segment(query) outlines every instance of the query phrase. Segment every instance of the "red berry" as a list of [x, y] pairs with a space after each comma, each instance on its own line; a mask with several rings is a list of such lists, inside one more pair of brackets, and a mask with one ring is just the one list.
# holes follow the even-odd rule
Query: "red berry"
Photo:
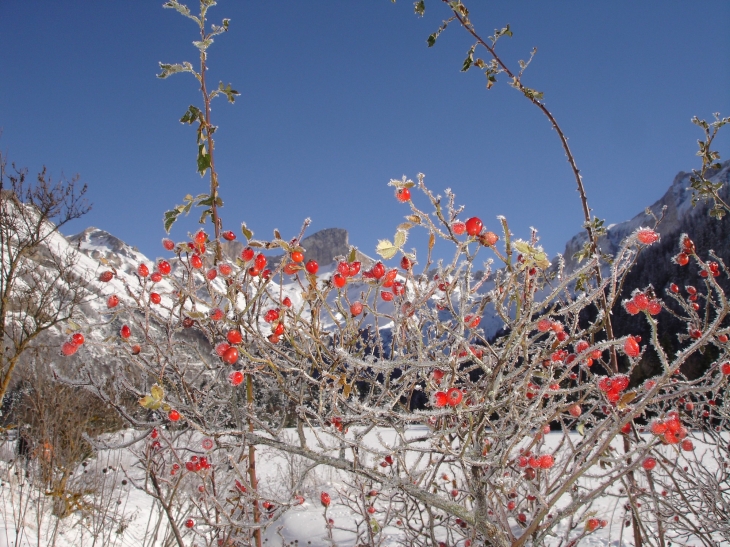
[[257, 269], [262, 270], [266, 267], [267, 261], [266, 257], [261, 253], [258, 253], [254, 261], [254, 265]]
[[442, 391], [439, 391], [434, 394], [433, 406], [438, 407], [445, 407], [448, 403], [448, 397], [446, 393]]
[[330, 495], [326, 492], [322, 492], [320, 498], [321, 503], [324, 507], [328, 507], [330, 505], [331, 501]]
[[212, 281], [213, 280], [217, 277], [217, 271], [215, 268], [211, 268], [206, 274], [206, 277], [207, 279]]
[[403, 269], [407, 271], [411, 269], [412, 267], [412, 263], [410, 259], [406, 256], [403, 256], [400, 263], [400, 267]]
[[380, 279], [385, 275], [385, 269], [384, 265], [380, 262], [378, 262], [372, 267], [371, 272], [374, 278], [379, 280]]
[[109, 282], [114, 277], [114, 273], [111, 271], [102, 271], [99, 276], [99, 280], [102, 282]]
[[553, 322], [547, 319], [542, 319], [537, 323], [537, 327], [538, 331], [542, 332], [546, 332], [550, 330]]
[[154, 292], [150, 293], [150, 301], [154, 304], [160, 304], [161, 300], [161, 296], [157, 293]]
[[679, 253], [674, 259], [677, 264], [681, 266], [684, 266], [688, 264], [689, 260], [687, 254], [683, 253]]
[[437, 369], [433, 371], [433, 380], [438, 384], [440, 384], [444, 376], [444, 371], [442, 370]]
[[590, 532], [594, 531], [600, 527], [600, 523], [599, 519], [593, 518], [591, 518], [587, 520], [586, 525], [586, 529]]
[[288, 296], [283, 299], [282, 303], [285, 307], [289, 307], [289, 309], [292, 305], [292, 302], [290, 298]]
[[231, 231], [226, 231], [221, 234], [224, 239], [228, 241], [232, 241], [236, 239], [236, 235]]
[[285, 328], [284, 324], [280, 322], [276, 326], [272, 331], [275, 336], [280, 336], [284, 333]]
[[279, 310], [275, 309], [271, 309], [266, 312], [264, 316], [264, 320], [268, 323], [272, 323], [278, 319], [280, 315]]
[[681, 449], [684, 451], [691, 451], [695, 448], [691, 440], [687, 439], [686, 439], [682, 441], [681, 445]]
[[526, 515], [523, 513], [519, 513], [517, 517], [517, 518], [521, 523], [525, 523], [527, 519]]
[[569, 412], [571, 416], [575, 417], [579, 417], [582, 413], [582, 409], [580, 405], [578, 404], [574, 404], [569, 408]]
[[612, 377], [612, 385], [611, 389], [618, 390], [616, 391], [621, 391], [625, 390], [628, 386], [630, 382], [629, 378], [625, 375], [619, 374]]
[[588, 349], [589, 345], [588, 342], [584, 341], [585, 340], [580, 340], [575, 344], [574, 348], [576, 353], [581, 353]]
[[160, 272], [156, 271], [151, 274], [150, 278], [153, 283], [157, 283], [161, 281], [162, 279], [162, 275]]
[[123, 325], [120, 330], [120, 336], [125, 339], [128, 339], [131, 335], [131, 330], [129, 326], [125, 325]]
[[216, 344], [215, 351], [219, 357], [223, 357], [228, 349], [231, 347], [228, 343], [222, 342], [217, 345]]
[[454, 498], [458, 497], [459, 492], [458, 491], [457, 489], [452, 489], [451, 494], [452, 497]]
[[190, 263], [193, 268], [198, 269], [202, 268], [203, 264], [202, 260], [200, 256], [196, 254], [195, 254], [190, 257]]
[[644, 293], [638, 292], [633, 296], [633, 302], [638, 309], [643, 311], [647, 309], [649, 302], [648, 297]]
[[229, 376], [229, 380], [231, 384], [235, 386], [239, 385], [243, 382], [244, 376], [244, 374], [240, 371], [233, 371]]
[[[341, 288], [345, 286], [346, 282], [346, 278], [341, 275], [340, 273], [336, 273], [332, 278], [333, 285], [338, 288]], [[349, 266], [348, 269], [349, 271]]]
[[350, 312], [352, 316], [356, 316], [363, 312], [363, 306], [361, 302], [357, 301], [353, 303], [352, 303], [350, 307]]
[[62, 343], [61, 351], [64, 356], [68, 356], [72, 355], [79, 349], [79, 345], [69, 341]]
[[513, 501], [509, 501], [507, 504], [507, 508], [509, 511], [513, 511], [516, 507], [516, 503]]
[[406, 202], [410, 200], [411, 198], [411, 194], [409, 188], [400, 188], [396, 189], [395, 194], [396, 198], [401, 202]]
[[631, 422], [628, 422], [622, 426], [621, 431], [624, 434], [628, 434], [630, 433], [632, 429], [632, 425]]
[[171, 271], [171, 267], [170, 263], [164, 260], [160, 260], [158, 263], [158, 268], [159, 272], [163, 275], [169, 275]]
[[132, 355], [138, 355], [141, 351], [141, 346], [137, 344], [136, 344], [132, 346], [131, 351]]
[[389, 302], [393, 300], [394, 294], [391, 292], [387, 291], [383, 291], [379, 294], [384, 301]]
[[185, 522], [185, 526], [190, 529], [194, 527], [195, 523], [193, 519], [187, 519]]
[[451, 226], [453, 231], [456, 235], [461, 235], [466, 232], [466, 227], [465, 223], [458, 221], [454, 221]]
[[730, 375], [730, 363], [723, 363], [720, 368], [722, 374], [726, 375]]
[[656, 315], [660, 313], [662, 309], [661, 303], [659, 301], [655, 300], [651, 300], [648, 305], [647, 310], [651, 315]]
[[405, 292], [405, 288], [403, 284], [397, 281], [396, 280], [393, 284], [393, 288], [392, 289], [393, 293], [397, 296], [402, 296]]
[[374, 506], [369, 506], [367, 510], [367, 511], [369, 514], [373, 514], [377, 511], [376, 510]]
[[171, 421], [175, 422], [179, 420], [181, 416], [179, 412], [178, 411], [173, 409], [169, 411], [168, 416], [168, 417]]
[[195, 235], [194, 237], [194, 241], [197, 245], [201, 245], [207, 242], [207, 235], [203, 230], [199, 230]]
[[306, 263], [305, 268], [306, 270], [309, 274], [314, 275], [317, 273], [319, 267], [317, 262], [311, 259]]
[[487, 231], [479, 236], [480, 243], [485, 246], [489, 247], [495, 245], [499, 239], [499, 236], [493, 232]]
[[673, 282], [670, 286], [670, 288], [671, 292], [676, 293], [680, 292], [679, 291], [679, 287], [674, 283]]
[[538, 459], [538, 463], [539, 467], [543, 469], [547, 469], [551, 468], [554, 464], [554, 456], [547, 454], [541, 455]]
[[467, 234], [473, 236], [477, 236], [481, 232], [483, 228], [483, 224], [481, 220], [477, 217], [472, 217], [466, 221], [465, 225]]
[[300, 263], [304, 260], [304, 256], [302, 252], [298, 251], [295, 251], [291, 253], [291, 258], [293, 262]]
[[221, 275], [225, 276], [229, 276], [232, 272], [232, 268], [230, 264], [226, 263], [223, 263], [219, 264], [218, 269]]
[[362, 262], [356, 261], [349, 265], [349, 269], [348, 274], [349, 277], [353, 277], [357, 275], [360, 271], [361, 267], [361, 263]]
[[656, 464], [657, 463], [655, 459], [651, 457], [647, 457], [642, 463], [642, 466], [645, 470], [650, 471], [655, 468]]
[[229, 364], [234, 364], [238, 361], [239, 357], [239, 350], [234, 347], [229, 347], [226, 351], [222, 357], [225, 362]]
[[637, 233], [637, 238], [639, 242], [645, 245], [650, 245], [659, 240], [659, 234], [650, 229], [642, 228]]
[[623, 347], [624, 351], [626, 355], [633, 358], [637, 357], [640, 353], [640, 346], [636, 340], [633, 336], [629, 336], [625, 341]]
[[452, 387], [447, 391], [446, 395], [448, 400], [448, 404], [451, 406], [456, 406], [463, 400], [463, 395], [462, 391], [458, 388]]
[[241, 257], [244, 262], [248, 262], [252, 260], [254, 257], [254, 251], [251, 247], [246, 247], [241, 253]]
[[108, 297], [107, 302], [107, 306], [108, 308], [112, 308], [116, 307], [119, 303], [119, 299], [116, 295], [112, 295]]
[[137, 271], [137, 272], [139, 276], [144, 278], [148, 276], [149, 274], [149, 269], [146, 264], [143, 263], [138, 266]]
[[171, 251], [174, 249], [175, 245], [173, 241], [169, 239], [165, 238], [162, 241], [163, 248], [167, 249], [165, 250]]
[[239, 344], [242, 342], [242, 335], [240, 331], [238, 330], [230, 330], [227, 334], [227, 338], [228, 342], [232, 345]]
[[637, 306], [633, 300], [627, 300], [623, 302], [624, 307], [629, 314], [634, 315], [638, 314], [640, 311], [639, 307]]

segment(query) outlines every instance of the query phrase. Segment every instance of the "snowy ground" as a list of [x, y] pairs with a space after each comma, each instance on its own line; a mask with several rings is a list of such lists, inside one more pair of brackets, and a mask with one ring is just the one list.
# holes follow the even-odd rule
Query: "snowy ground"
[[[53, 516], [53, 496], [39, 494], [24, 478], [24, 467], [14, 457], [14, 443], [9, 441], [0, 447], [0, 547], [38, 547], [45, 546], [68, 547], [84, 546], [137, 547], [155, 547], [163, 545], [165, 519], [151, 497], [132, 486], [126, 479], [127, 472], [133, 474], [133, 454], [128, 450], [102, 451], [74, 474], [78, 485], [86, 486], [86, 494], [78, 499], [71, 514], [60, 520]], [[332, 546], [318, 494], [322, 489], [332, 495], [332, 504], [326, 515], [336, 523], [331, 536], [338, 547], [353, 547], [355, 537], [345, 530], [355, 524], [356, 516], [338, 500], [338, 491], [344, 487], [344, 475], [336, 471], [319, 467], [311, 472], [306, 486], [311, 498], [281, 515], [267, 530], [264, 544], [268, 546]], [[609, 526], [581, 540], [580, 546], [598, 547], [632, 545], [629, 529], [623, 526], [624, 519], [623, 500], [617, 497], [606, 497], [593, 507], [597, 517], [609, 521]], [[288, 480], [301, 462], [263, 448], [259, 453], [258, 467], [262, 488], [273, 494], [281, 483]], [[379, 430], [365, 439], [368, 446], [386, 447], [395, 441], [395, 435], [390, 430]], [[386, 527], [385, 546], [399, 544], [399, 530]], [[547, 435], [548, 446], [558, 444], [559, 434]], [[194, 541], [194, 532], [187, 531], [186, 540]]]

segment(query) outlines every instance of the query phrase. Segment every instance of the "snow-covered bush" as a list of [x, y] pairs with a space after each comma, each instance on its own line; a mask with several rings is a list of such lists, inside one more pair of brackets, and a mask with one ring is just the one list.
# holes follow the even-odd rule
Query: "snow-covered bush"
[[[428, 190], [423, 179], [390, 181], [405, 212], [392, 241], [381, 241], [376, 249], [382, 260], [370, 260], [354, 248], [334, 266], [315, 264], [301, 245], [308, 221], [299, 234], [258, 239], [244, 223], [240, 232], [221, 217], [209, 102], [220, 93], [232, 101], [237, 93], [228, 85], [209, 93], [205, 86], [205, 61], [212, 37], [227, 30], [228, 24], [206, 30], [205, 13], [214, 2], [202, 0], [199, 17], [174, 0], [166, 3], [201, 25], [201, 67], [197, 72], [190, 64], [162, 65], [163, 73], [190, 72], [202, 83], [204, 107], [189, 109], [182, 121], [198, 126], [198, 169], [210, 174], [211, 190], [166, 213], [166, 229], [196, 204], [204, 208], [201, 221], [213, 220], [213, 233], [200, 230], [183, 241], [162, 240], [167, 255], [152, 264], [138, 264], [136, 283], [125, 283], [123, 294], [108, 294], [109, 322], [92, 328], [109, 330], [111, 336], [93, 345], [102, 348], [115, 376], [112, 390], [94, 365], [83, 368], [73, 381], [102, 396], [139, 433], [136, 448], [145, 477], [136, 484], [160, 501], [177, 544], [262, 545], [261, 530], [303, 503], [320, 503], [330, 538], [345, 530], [357, 545], [574, 545], [608, 525], [604, 499], [617, 500], [619, 528], [629, 522], [635, 545], [696, 538], [707, 543], [728, 537], [722, 504], [727, 505], [727, 408], [722, 395], [727, 384], [728, 301], [717, 279], [729, 275], [720, 256], [698, 256], [689, 237], [681, 237], [675, 267], [697, 267], [699, 288], [685, 298], [676, 287], [637, 287], [631, 299], [621, 302], [624, 278], [641, 251], [658, 240], [655, 222], [631, 234], [613, 257], [602, 255], [597, 243], [602, 223], [591, 217], [579, 173], [562, 133], [535, 91], [512, 82], [555, 123], [576, 177], [586, 215], [587, 243], [577, 267], [569, 269], [560, 256], [551, 262], [539, 245], [536, 231], [529, 241], [514, 240], [505, 218], [486, 228], [476, 213], [459, 206], [451, 190], [441, 197]], [[613, 336], [611, 313], [641, 314], [651, 328], [651, 339]], [[669, 356], [658, 339], [658, 325], [670, 313], [686, 324], [681, 351]], [[448, 3], [456, 18], [499, 63], [470, 59], [490, 77], [508, 71], [487, 43], [478, 38], [460, 1]], [[287, 455], [285, 475], [260, 480], [255, 463], [261, 448]], [[631, 374], [649, 346], [658, 356], [663, 372], [638, 386]], [[693, 354], [711, 350], [715, 356], [700, 378], [684, 378], [680, 368]], [[339, 476], [336, 488], [322, 488], [308, 479], [317, 468], [327, 468]], [[410, 251], [404, 246], [412, 230], [426, 230], [428, 248]], [[496, 317], [505, 327], [490, 340], [479, 326], [484, 317]], [[224, 240], [244, 239], [241, 254], [227, 255]], [[435, 242], [452, 249], [449, 260], [433, 260]], [[698, 450], [718, 458], [712, 471], [703, 470]], [[332, 504], [348, 507], [350, 518], [331, 517]], [[109, 265], [98, 276], [103, 283], [114, 279], [117, 272]], [[130, 392], [138, 404], [124, 404]]]

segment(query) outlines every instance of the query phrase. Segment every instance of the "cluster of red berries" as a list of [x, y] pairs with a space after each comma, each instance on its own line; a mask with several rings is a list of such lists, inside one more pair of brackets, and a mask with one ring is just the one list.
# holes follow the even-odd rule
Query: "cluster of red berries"
[[[654, 420], [650, 425], [650, 429], [653, 434], [659, 436], [667, 444], [677, 444], [687, 436], [687, 430], [682, 424], [677, 411], [670, 411], [663, 420], [659, 419]], [[691, 441], [689, 441], [688, 451], [692, 449], [691, 445]]]
[[63, 355], [68, 356], [72, 355], [84, 344], [85, 340], [84, 336], [81, 332], [77, 332], [71, 335], [70, 339], [63, 343], [61, 349]]
[[434, 394], [433, 401], [433, 405], [436, 407], [443, 407], [447, 405], [454, 407], [461, 403], [463, 397], [463, 393], [461, 389], [455, 387], [451, 387], [446, 392], [442, 391], [438, 391]]
[[632, 298], [624, 301], [623, 305], [627, 312], [632, 315], [635, 315], [642, 311], [645, 311], [652, 315], [656, 315], [661, 312], [662, 307], [659, 300], [650, 298], [647, 294], [637, 290], [633, 294]]
[[681, 240], [682, 251], [677, 255], [673, 259], [678, 265], [683, 266], [687, 265], [689, 261], [689, 255], [694, 254], [695, 250], [694, 244], [690, 238], [686, 235], [682, 235]]
[[553, 456], [549, 454], [537, 455], [533, 455], [528, 452], [518, 458], [517, 463], [520, 468], [524, 468], [528, 467], [534, 469], [549, 469], [553, 466], [555, 461]]
[[621, 393], [628, 387], [630, 382], [628, 376], [621, 374], [619, 374], [612, 377], [604, 376], [599, 379], [598, 384], [599, 389], [606, 394], [606, 397], [610, 402], [615, 403], [621, 398]]
[[193, 472], [198, 472], [202, 470], [206, 470], [212, 467], [206, 456], [199, 457], [194, 454], [185, 464], [186, 470]]
[[384, 468], [388, 467], [393, 465], [394, 461], [393, 457], [391, 455], [387, 455], [384, 459], [379, 465]]

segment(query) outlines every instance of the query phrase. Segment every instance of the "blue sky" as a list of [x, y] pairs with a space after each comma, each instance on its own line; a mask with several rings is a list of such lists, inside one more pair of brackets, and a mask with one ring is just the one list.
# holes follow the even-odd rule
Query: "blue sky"
[[[430, 49], [425, 40], [449, 14], [441, 1], [429, 0], [425, 18], [415, 17], [411, 0], [244, 1], [222, 0], [209, 13], [213, 21], [231, 18], [231, 32], [219, 37], [210, 50], [210, 83], [229, 82], [242, 94], [234, 106], [220, 100], [214, 105], [213, 122], [218, 125], [216, 159], [220, 175], [224, 228], [237, 231], [242, 220], [264, 238], [278, 227], [286, 238], [296, 235], [305, 216], [313, 219], [310, 232], [334, 226], [349, 229], [351, 242], [371, 256], [379, 238], [391, 237], [407, 208], [394, 199], [388, 180], [423, 173], [431, 190], [453, 189], [466, 209], [463, 218], [478, 215], [489, 228], [497, 228], [496, 215], [506, 215], [516, 236], [527, 236], [531, 225], [539, 229], [544, 247], [552, 254], [562, 251], [567, 239], [581, 229], [582, 217], [574, 181], [556, 136], [540, 112], [502, 79], [488, 92], [482, 73], [459, 71], [471, 42], [463, 29], [452, 25]], [[187, 74], [157, 80], [158, 62], [196, 61], [194, 24], [156, 1], [52, 2], [0, 1], [2, 76], [0, 80], [0, 147], [14, 161], [35, 171], [45, 164], [54, 176], [79, 174], [88, 185], [94, 211], [67, 229], [68, 234], [93, 225], [111, 232], [152, 257], [161, 255], [162, 214], [189, 193], [205, 192], [208, 183], [195, 173], [195, 131], [177, 122], [189, 104], [201, 104], [194, 79]], [[709, 118], [715, 110], [730, 116], [730, 3], [725, 0], [617, 2], [470, 1], [473, 22], [484, 36], [509, 23], [515, 36], [501, 39], [497, 48], [513, 68], [537, 46], [538, 53], [522, 81], [545, 93], [545, 102], [568, 135], [596, 215], [612, 223], [632, 217], [661, 196], [678, 171], [698, 167], [696, 139], [702, 135], [689, 121], [693, 115]], [[197, 225], [192, 219], [173, 228], [173, 238], [180, 240]], [[725, 159], [730, 151], [730, 130], [716, 144]]]

